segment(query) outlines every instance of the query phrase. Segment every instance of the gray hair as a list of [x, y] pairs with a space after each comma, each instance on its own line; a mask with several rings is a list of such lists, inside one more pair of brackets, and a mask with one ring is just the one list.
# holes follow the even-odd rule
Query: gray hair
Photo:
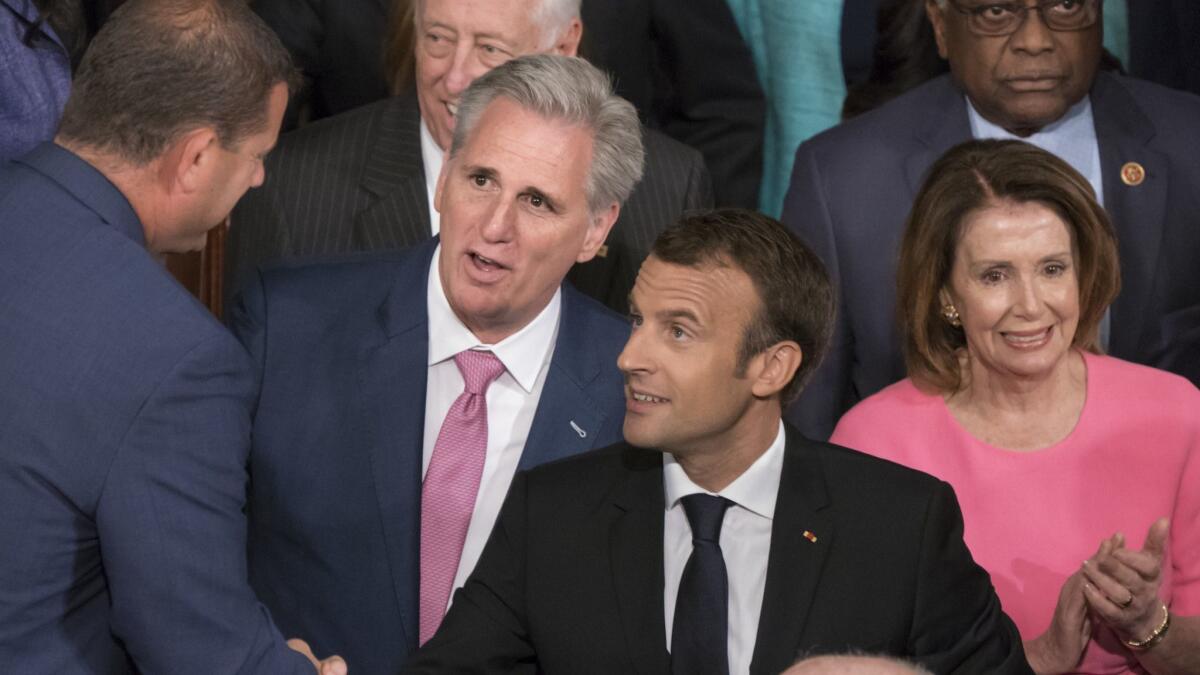
[[538, 0], [538, 5], [533, 14], [534, 23], [540, 28], [542, 38], [538, 48], [545, 49], [550, 48], [570, 21], [580, 17], [582, 0]]
[[587, 202], [593, 214], [614, 202], [623, 204], [642, 175], [644, 156], [640, 123], [634, 107], [627, 101], [614, 94], [609, 77], [581, 58], [537, 53], [510, 60], [476, 79], [461, 96], [456, 123], [449, 155], [454, 158], [467, 141], [487, 106], [499, 97], [504, 97], [541, 116], [587, 127], [593, 132], [593, 155], [586, 182]]

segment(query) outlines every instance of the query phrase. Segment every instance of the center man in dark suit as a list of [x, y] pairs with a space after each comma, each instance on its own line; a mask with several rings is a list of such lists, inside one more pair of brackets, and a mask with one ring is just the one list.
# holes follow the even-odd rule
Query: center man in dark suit
[[1029, 673], [1015, 627], [1002, 612], [986, 573], [973, 562], [962, 539], [961, 515], [951, 487], [926, 475], [840, 447], [809, 441], [781, 421], [782, 407], [796, 395], [826, 349], [833, 311], [832, 287], [819, 260], [778, 222], [749, 211], [720, 211], [686, 218], [658, 238], [631, 295], [632, 334], [617, 362], [626, 377], [625, 441], [600, 451], [518, 474], [474, 574], [457, 594], [440, 630], [407, 667], [411, 673], [501, 672], [529, 663], [544, 673], [779, 674], [801, 655], [858, 650], [911, 658], [938, 673]]
[[[225, 286], [234, 291], [260, 263], [299, 256], [350, 251], [401, 249], [421, 243], [440, 231], [439, 216], [432, 202], [444, 152], [448, 149], [461, 93], [475, 78], [509, 59], [536, 52], [576, 56], [583, 29], [580, 18], [580, 0], [507, 0], [498, 3], [475, 0], [416, 0], [416, 94], [403, 94], [332, 117], [285, 135], [268, 160], [266, 185], [242, 201], [233, 214]], [[644, 131], [646, 164], [644, 178], [630, 197], [607, 242], [591, 261], [572, 270], [571, 281], [580, 290], [622, 312], [635, 275], [656, 234], [685, 210], [712, 206], [712, 184], [700, 153], [658, 132]]]
[[231, 325], [260, 368], [261, 391], [253, 431], [249, 550], [251, 582], [282, 627], [306, 636], [318, 651], [335, 644], [357, 674], [395, 674], [411, 650], [436, 630], [451, 594], [475, 565], [516, 470], [619, 440], [624, 404], [616, 357], [629, 333], [626, 321], [561, 282], [572, 264], [595, 256], [641, 171], [643, 151], [634, 107], [614, 95], [601, 71], [574, 57], [538, 55], [512, 60], [476, 80], [461, 99], [453, 142], [436, 187], [435, 205], [442, 214], [441, 237], [401, 253], [355, 255], [344, 261], [276, 269], [260, 274], [231, 315]]

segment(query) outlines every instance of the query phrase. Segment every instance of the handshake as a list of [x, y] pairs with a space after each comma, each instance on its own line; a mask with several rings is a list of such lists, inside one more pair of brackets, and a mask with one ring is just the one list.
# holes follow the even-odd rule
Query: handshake
[[348, 667], [344, 660], [339, 656], [335, 655], [322, 660], [318, 660], [307, 643], [303, 639], [294, 638], [287, 641], [287, 645], [292, 649], [302, 654], [308, 658], [317, 671], [319, 675], [348, 675]]

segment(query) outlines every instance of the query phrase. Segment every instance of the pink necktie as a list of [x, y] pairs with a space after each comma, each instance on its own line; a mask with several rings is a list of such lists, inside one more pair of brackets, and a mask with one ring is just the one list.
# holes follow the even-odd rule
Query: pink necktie
[[456, 574], [480, 483], [485, 461], [488, 435], [486, 397], [486, 389], [504, 370], [504, 364], [490, 351], [466, 350], [453, 357], [465, 383], [463, 393], [455, 400], [445, 418], [439, 433], [422, 486], [420, 557], [420, 611], [419, 624], [420, 644], [424, 644], [435, 633], [443, 618]]

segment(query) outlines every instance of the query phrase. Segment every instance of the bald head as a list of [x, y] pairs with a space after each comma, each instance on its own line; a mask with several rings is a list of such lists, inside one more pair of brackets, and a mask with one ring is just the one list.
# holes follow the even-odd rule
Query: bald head
[[821, 656], [804, 659], [785, 671], [782, 675], [928, 675], [928, 671], [900, 660], [883, 657], [836, 655], [838, 656]]

